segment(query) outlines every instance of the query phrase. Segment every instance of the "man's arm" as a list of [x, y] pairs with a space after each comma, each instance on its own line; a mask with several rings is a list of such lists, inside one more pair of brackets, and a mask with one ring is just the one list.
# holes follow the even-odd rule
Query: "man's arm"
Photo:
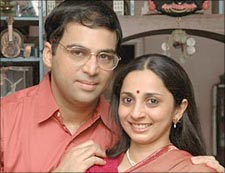
[[194, 164], [205, 164], [212, 168], [213, 168], [218, 172], [223, 172], [223, 173], [225, 172], [225, 168], [216, 160], [214, 156], [194, 156], [196, 157], [192, 157], [191, 159]]

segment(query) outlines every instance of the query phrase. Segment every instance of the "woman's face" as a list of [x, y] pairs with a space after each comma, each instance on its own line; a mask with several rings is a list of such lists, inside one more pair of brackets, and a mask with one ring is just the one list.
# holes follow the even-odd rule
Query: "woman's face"
[[167, 89], [160, 78], [156, 74], [151, 71], [146, 69], [142, 71], [135, 71], [131, 72], [126, 76], [122, 85], [120, 96], [119, 108], [118, 112], [119, 116], [122, 126], [131, 139], [131, 143], [142, 144], [154, 144], [154, 146], [163, 146], [169, 143], [169, 134], [172, 122], [174, 118], [180, 117], [181, 113], [178, 108], [174, 108], [174, 100], [172, 95]]

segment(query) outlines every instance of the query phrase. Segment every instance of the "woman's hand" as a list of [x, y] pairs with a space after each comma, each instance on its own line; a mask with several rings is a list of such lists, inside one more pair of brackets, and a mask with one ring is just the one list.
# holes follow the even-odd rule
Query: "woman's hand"
[[214, 156], [194, 156], [196, 157], [192, 157], [191, 159], [194, 164], [203, 164], [203, 163], [207, 165], [212, 168], [214, 168], [217, 172], [221, 172], [223, 173], [225, 172], [225, 168], [216, 160]]

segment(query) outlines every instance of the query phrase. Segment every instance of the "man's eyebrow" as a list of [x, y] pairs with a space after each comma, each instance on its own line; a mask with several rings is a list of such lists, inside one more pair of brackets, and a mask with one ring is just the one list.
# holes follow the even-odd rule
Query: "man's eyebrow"
[[[82, 45], [74, 43], [74, 44], [65, 45], [67, 46], [65, 47], [71, 48], [76, 47], [83, 48], [89, 50], [90, 50], [90, 49]], [[102, 50], [98, 50], [97, 53], [104, 52], [112, 53], [116, 53], [117, 52], [113, 49], [100, 49]]]
[[97, 51], [100, 52], [105, 52], [112, 53], [116, 53], [116, 51], [112, 49], [105, 49]]
[[71, 48], [76, 47], [89, 49], [79, 44], [68, 44], [70, 45], [66, 45], [66, 47]]

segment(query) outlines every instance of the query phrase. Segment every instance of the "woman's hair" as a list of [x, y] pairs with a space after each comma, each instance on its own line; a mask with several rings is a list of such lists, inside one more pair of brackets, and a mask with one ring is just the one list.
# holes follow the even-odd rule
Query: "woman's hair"
[[46, 40], [47, 41], [53, 44], [53, 53], [54, 55], [57, 44], [61, 39], [64, 33], [64, 31], [68, 23], [74, 22], [90, 28], [94, 28], [103, 27], [111, 31], [116, 33], [117, 37], [117, 50], [121, 44], [122, 38], [122, 32], [120, 24], [118, 19], [115, 13], [108, 5], [104, 3], [100, 0], [66, 0], [61, 3], [55, 8], [51, 12], [48, 16], [45, 22], [45, 26]]
[[175, 107], [179, 106], [182, 102], [183, 98], [188, 100], [188, 105], [182, 117], [178, 123], [176, 128], [174, 129], [171, 123], [170, 138], [171, 142], [178, 148], [189, 152], [193, 155], [206, 155], [205, 146], [202, 137], [200, 126], [194, 94], [192, 84], [187, 74], [183, 68], [177, 62], [170, 58], [166, 56], [158, 54], [149, 54], [136, 58], [122, 68], [117, 72], [113, 82], [111, 98], [111, 112], [114, 119], [119, 128], [120, 138], [119, 142], [112, 148], [107, 151], [107, 155], [110, 157], [115, 157], [124, 152], [129, 148], [130, 144], [130, 138], [123, 129], [120, 122], [118, 114], [118, 109], [120, 97], [120, 93], [123, 82], [125, 78], [130, 72], [135, 71], [140, 71], [148, 69], [155, 73], [163, 82], [165, 86], [173, 96], [174, 102]]

